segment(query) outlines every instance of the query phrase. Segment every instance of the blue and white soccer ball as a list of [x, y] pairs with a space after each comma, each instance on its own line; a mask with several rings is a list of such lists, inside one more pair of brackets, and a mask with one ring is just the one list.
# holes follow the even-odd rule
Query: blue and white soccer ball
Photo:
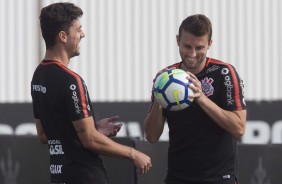
[[168, 69], [168, 70], [162, 73], [158, 76], [157, 77], [154, 83], [153, 90], [154, 96], [156, 100], [162, 107], [162, 108], [166, 109], [170, 111], [177, 111], [182, 110], [186, 108], [193, 102], [193, 98], [189, 98], [188, 96], [189, 94], [193, 94], [193, 91], [188, 87], [191, 83], [187, 78], [188, 74], [183, 70], [179, 69]]

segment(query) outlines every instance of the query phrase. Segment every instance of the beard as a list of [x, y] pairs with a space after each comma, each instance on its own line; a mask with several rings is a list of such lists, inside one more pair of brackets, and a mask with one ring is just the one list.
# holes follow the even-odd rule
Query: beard
[[81, 55], [80, 54], [80, 52], [78, 51], [74, 53], [73, 56], [73, 57]]
[[204, 55], [203, 57], [199, 57], [192, 61], [193, 60], [186, 58], [188, 57], [182, 57], [182, 59], [184, 66], [188, 69], [196, 69], [200, 66], [201, 66], [203, 62], [204, 62], [206, 57]]
[[80, 52], [77, 48], [72, 54], [71, 52], [70, 58], [77, 56], [81, 55], [80, 54]]

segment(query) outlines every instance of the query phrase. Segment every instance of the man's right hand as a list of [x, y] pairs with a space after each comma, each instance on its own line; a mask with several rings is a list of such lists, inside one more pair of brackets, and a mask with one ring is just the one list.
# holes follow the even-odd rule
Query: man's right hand
[[132, 148], [131, 147], [130, 154], [129, 152], [130, 156], [130, 157], [132, 160], [137, 169], [137, 174], [139, 174], [141, 175], [149, 171], [151, 168], [152, 167], [151, 158], [145, 154], [139, 151]]

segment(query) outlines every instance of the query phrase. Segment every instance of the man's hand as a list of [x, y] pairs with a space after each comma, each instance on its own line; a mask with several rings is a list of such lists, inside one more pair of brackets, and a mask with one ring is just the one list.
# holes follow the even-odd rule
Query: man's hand
[[119, 131], [122, 125], [122, 124], [118, 123], [120, 124], [115, 124], [115, 121], [119, 119], [119, 116], [111, 116], [113, 117], [103, 119], [97, 122], [97, 125], [96, 125], [99, 132], [109, 137], [116, 136], [116, 135]]
[[189, 95], [190, 98], [194, 98], [197, 103], [202, 97], [206, 97], [205, 96], [203, 93], [202, 89], [202, 85], [200, 81], [199, 81], [195, 75], [189, 72], [187, 72], [189, 76], [188, 75], [187, 79], [192, 82], [192, 85], [189, 85], [189, 88], [193, 90], [194, 94]]

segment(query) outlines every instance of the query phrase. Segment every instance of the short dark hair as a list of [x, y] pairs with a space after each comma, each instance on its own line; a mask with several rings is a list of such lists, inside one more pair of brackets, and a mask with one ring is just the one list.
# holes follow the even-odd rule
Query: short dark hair
[[206, 34], [208, 34], [209, 41], [211, 40], [212, 36], [212, 25], [210, 20], [209, 19], [209, 18], [202, 14], [197, 14], [189, 16], [187, 18], [183, 20], [179, 28], [179, 37], [181, 37], [182, 33], [183, 30], [188, 32], [196, 36], [202, 36]]
[[56, 38], [60, 31], [64, 31], [68, 33], [73, 21], [82, 16], [84, 14], [83, 13], [82, 9], [76, 6], [72, 3], [69, 3], [65, 2], [63, 3], [55, 3], [45, 7], [41, 9], [41, 12], [39, 17], [40, 21], [41, 30], [43, 39], [45, 40], [46, 48], [48, 49], [54, 46]]

